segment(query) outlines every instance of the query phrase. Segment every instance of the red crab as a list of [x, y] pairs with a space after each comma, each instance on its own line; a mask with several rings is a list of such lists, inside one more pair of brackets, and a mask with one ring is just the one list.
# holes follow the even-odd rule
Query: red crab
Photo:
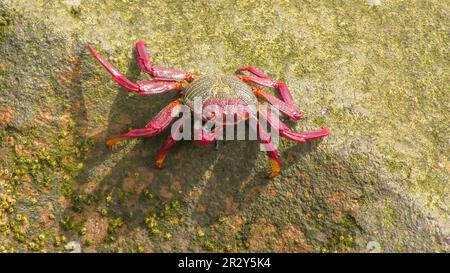
[[[269, 177], [274, 178], [281, 170], [280, 163], [276, 152], [271, 142], [270, 136], [260, 123], [258, 116], [264, 118], [273, 130], [278, 131], [279, 135], [287, 139], [299, 142], [303, 142], [327, 136], [329, 132], [328, 127], [318, 131], [302, 132], [293, 132], [273, 114], [258, 99], [263, 99], [282, 113], [294, 121], [302, 120], [302, 114], [293, 103], [293, 99], [287, 85], [272, 79], [264, 73], [251, 66], [238, 69], [235, 76], [213, 75], [198, 77], [190, 73], [177, 69], [152, 66], [151, 59], [143, 41], [137, 41], [136, 46], [139, 65], [142, 71], [150, 75], [154, 80], [144, 80], [134, 83], [127, 79], [122, 73], [103, 58], [89, 44], [89, 49], [92, 54], [106, 69], [117, 83], [128, 90], [143, 95], [152, 95], [165, 92], [178, 91], [180, 97], [172, 102], [153, 118], [144, 128], [131, 130], [127, 133], [116, 136], [106, 141], [106, 145], [110, 147], [115, 143], [124, 139], [142, 137], [151, 137], [161, 132], [170, 125], [181, 110], [181, 106], [185, 105], [194, 111], [194, 99], [199, 97], [203, 106], [215, 105], [216, 112], [200, 113], [203, 123], [214, 119], [218, 116], [233, 116], [234, 124], [251, 119], [256, 122], [259, 141], [269, 147], [267, 151], [271, 169]], [[157, 154], [156, 167], [161, 168], [167, 153], [177, 140], [171, 133], [168, 138]], [[213, 130], [207, 133], [203, 132], [200, 139], [194, 141], [202, 145], [214, 143], [222, 133], [222, 130]], [[256, 85], [278, 90], [281, 100], [261, 89]], [[178, 122], [174, 131], [179, 133], [183, 126], [183, 122]], [[253, 111], [249, 111], [250, 107], [257, 109], [258, 115]], [[249, 72], [252, 76], [242, 74], [243, 70]], [[232, 112], [227, 109], [238, 109]], [[232, 108], [228, 106], [239, 106]]]

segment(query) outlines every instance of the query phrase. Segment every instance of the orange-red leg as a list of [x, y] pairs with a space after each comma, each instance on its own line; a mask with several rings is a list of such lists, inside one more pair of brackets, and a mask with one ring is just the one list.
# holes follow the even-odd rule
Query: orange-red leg
[[174, 90], [179, 90], [187, 88], [188, 84], [185, 82], [178, 82], [174, 80], [170, 81], [152, 81], [144, 80], [134, 83], [129, 80], [115, 67], [108, 62], [89, 45], [89, 49], [92, 54], [105, 68], [112, 76], [115, 81], [120, 85], [130, 91], [138, 93], [142, 95], [151, 95]]
[[[292, 104], [289, 104], [277, 98], [273, 95], [264, 91], [264, 90], [255, 86], [251, 86], [251, 87], [255, 93], [255, 95], [259, 97], [264, 99], [272, 105], [278, 109], [292, 120], [297, 121], [303, 119], [302, 113], [297, 107]], [[236, 77], [245, 82], [248, 82], [271, 88], [276, 88], [274, 87], [278, 86], [273, 83], [271, 85], [271, 80], [243, 75], [239, 75]]]
[[146, 126], [146, 128], [132, 130], [127, 133], [116, 136], [111, 138], [106, 141], [106, 145], [109, 147], [120, 141], [131, 138], [144, 137], [150, 137], [155, 135], [159, 133], [165, 129], [173, 120], [180, 112], [180, 100], [176, 100], [171, 103], [154, 117]]
[[255, 86], [251, 86], [251, 87], [255, 93], [256, 96], [264, 99], [276, 108], [281, 112], [286, 115], [290, 118], [295, 121], [302, 119], [303, 119], [303, 114], [295, 107], [291, 105], [288, 105], [269, 93], [266, 92], [262, 89]]
[[260, 101], [259, 106], [259, 110], [258, 112], [260, 116], [264, 118], [267, 122], [273, 129], [278, 131], [281, 136], [287, 139], [292, 140], [298, 142], [306, 142], [315, 139], [324, 137], [329, 134], [329, 128], [324, 128], [320, 130], [315, 131], [301, 132], [295, 132], [291, 131], [289, 127], [285, 124], [275, 115], [262, 103]]
[[[281, 167], [279, 159], [276, 150], [271, 141], [270, 136], [256, 117], [253, 116], [252, 119], [256, 120], [257, 129], [256, 127], [252, 129], [257, 130], [259, 138], [259, 142], [265, 145], [265, 147], [266, 153], [269, 159], [269, 163], [270, 171], [268, 178], [273, 178], [279, 174], [281, 170]], [[248, 123], [252, 126], [253, 124], [252, 122]]]
[[[293, 99], [290, 91], [286, 84], [272, 79], [267, 75], [263, 72], [251, 66], [247, 66], [249, 67], [244, 67], [236, 70], [236, 73], [240, 73], [244, 71], [250, 72], [252, 74], [256, 76], [256, 77], [241, 75], [237, 76], [242, 80], [247, 82], [251, 82], [256, 84], [262, 86], [278, 90], [282, 101], [289, 106], [295, 108], [294, 112], [297, 112], [301, 114], [301, 112], [295, 107]], [[294, 116], [295, 120], [301, 119], [301, 116]], [[277, 106], [281, 104], [277, 102]], [[290, 118], [294, 118], [291, 115]]]
[[172, 131], [169, 135], [167, 139], [163, 145], [160, 149], [157, 154], [155, 163], [158, 168], [162, 168], [163, 166], [164, 161], [168, 152], [172, 147], [179, 139], [178, 138], [178, 134], [182, 133], [183, 127], [183, 126], [188, 119], [190, 117], [187, 117], [183, 116], [174, 129], [172, 135]]
[[187, 81], [191, 81], [195, 79], [195, 77], [193, 74], [177, 69], [160, 67], [156, 66], [152, 66], [151, 58], [146, 48], [144, 41], [138, 41], [136, 44], [136, 48], [138, 55], [138, 62], [142, 71], [150, 75], [158, 80], [181, 81], [185, 80]]
[[175, 138], [170, 134], [167, 139], [166, 141], [160, 149], [157, 154], [155, 164], [157, 167], [158, 168], [162, 168], [163, 166], [164, 161], [168, 152], [176, 142]]

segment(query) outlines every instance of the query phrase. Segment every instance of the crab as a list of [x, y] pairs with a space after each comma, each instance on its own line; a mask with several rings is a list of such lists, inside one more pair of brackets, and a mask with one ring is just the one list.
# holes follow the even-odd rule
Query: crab
[[[258, 137], [259, 142], [267, 146], [266, 152], [269, 160], [270, 172], [268, 177], [272, 178], [278, 175], [281, 170], [279, 158], [271, 140], [271, 136], [261, 123], [260, 118], [264, 119], [268, 125], [282, 137], [297, 142], [305, 142], [327, 136], [329, 132], [328, 128], [314, 131], [298, 132], [293, 131], [265, 106], [264, 101], [295, 122], [303, 119], [303, 114], [295, 105], [291, 93], [286, 84], [273, 79], [258, 69], [251, 66], [244, 67], [237, 69], [234, 76], [220, 75], [207, 75], [199, 77], [191, 73], [177, 69], [153, 66], [151, 57], [148, 53], [145, 42], [139, 41], [135, 44], [140, 69], [153, 79], [133, 82], [129, 80], [115, 67], [107, 61], [88, 44], [90, 52], [111, 75], [118, 84], [127, 90], [146, 96], [167, 92], [177, 92], [180, 96], [163, 109], [142, 129], [134, 129], [126, 133], [111, 138], [106, 141], [106, 145], [111, 148], [117, 142], [128, 139], [154, 136], [160, 133], [170, 125], [180, 113], [183, 105], [194, 112], [194, 102], [197, 97], [205, 110], [209, 106], [215, 106], [214, 111], [203, 111], [193, 115], [200, 115], [202, 123], [217, 119], [218, 116], [227, 117], [232, 116], [232, 123], [221, 123], [227, 125], [234, 125], [250, 120], [256, 124], [253, 128]], [[156, 166], [161, 169], [167, 154], [177, 140], [176, 134], [183, 131], [183, 122], [176, 122], [172, 131], [156, 155]], [[201, 133], [200, 138], [193, 140], [200, 145], [208, 145], [216, 142], [222, 133], [222, 128]], [[279, 98], [262, 89], [262, 87], [275, 90], [279, 93]], [[188, 119], [184, 115], [179, 119]], [[250, 111], [251, 107], [257, 111]]]

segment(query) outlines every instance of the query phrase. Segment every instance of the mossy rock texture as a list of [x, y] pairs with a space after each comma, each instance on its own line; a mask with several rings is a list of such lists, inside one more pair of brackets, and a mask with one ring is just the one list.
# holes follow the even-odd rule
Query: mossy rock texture
[[[78, 241], [83, 252], [254, 252], [398, 252], [449, 252], [449, 93], [449, 1], [393, 0], [210, 1], [78, 0], [0, 0], [0, 252], [69, 252]], [[175, 92], [143, 97], [119, 87], [88, 52], [88, 42], [133, 81], [149, 78], [138, 69], [134, 44], [138, 39], [146, 42], [156, 65], [183, 69], [199, 75], [221, 72], [233, 74], [235, 69], [250, 65], [260, 68], [274, 78], [287, 83], [306, 118], [298, 124], [288, 123], [297, 131], [329, 127], [332, 131], [326, 139], [309, 143], [295, 143], [282, 140], [278, 151], [283, 169], [281, 175], [272, 180], [266, 179], [267, 159], [256, 141], [221, 141], [218, 151], [213, 147], [200, 147], [189, 141], [177, 143], [167, 157], [164, 170], [155, 169], [154, 157], [168, 134], [125, 142], [111, 151], [104, 146], [105, 139], [133, 128], [140, 128], [175, 97]]]

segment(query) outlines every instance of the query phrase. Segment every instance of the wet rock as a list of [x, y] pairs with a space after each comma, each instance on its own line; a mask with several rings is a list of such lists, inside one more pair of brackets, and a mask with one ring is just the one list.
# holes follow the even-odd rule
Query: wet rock
[[[448, 101], [447, 50], [449, 9], [437, 1], [391, 1], [385, 10], [383, 1], [344, 1], [339, 9], [330, 1], [245, 1], [194, 1], [189, 6], [173, 1], [16, 1], [0, 1], [0, 204], [0, 224], [6, 235], [0, 237], [0, 251], [65, 251], [66, 241], [89, 252], [194, 251], [307, 251], [340, 252], [449, 251], [450, 225], [449, 220]], [[134, 128], [141, 128], [176, 96], [175, 92], [143, 97], [120, 88], [90, 54], [86, 46], [89, 42], [132, 81], [149, 78], [139, 70], [134, 49], [136, 40], [145, 40], [155, 65], [179, 68], [201, 75], [220, 71], [229, 74], [241, 66], [254, 65], [290, 87], [295, 102], [306, 115], [300, 124], [287, 123], [297, 131], [329, 127], [332, 133], [325, 140], [308, 143], [293, 143], [282, 139], [278, 150], [283, 168], [281, 175], [272, 180], [266, 180], [267, 159], [256, 141], [222, 141], [217, 150], [212, 147], [200, 147], [190, 142], [177, 143], [168, 155], [163, 170], [154, 168], [154, 157], [166, 138], [166, 133], [147, 139], [124, 142], [109, 150], [103, 144], [107, 138]], [[46, 208], [53, 217], [33, 217]], [[39, 241], [39, 234], [53, 234]]]

